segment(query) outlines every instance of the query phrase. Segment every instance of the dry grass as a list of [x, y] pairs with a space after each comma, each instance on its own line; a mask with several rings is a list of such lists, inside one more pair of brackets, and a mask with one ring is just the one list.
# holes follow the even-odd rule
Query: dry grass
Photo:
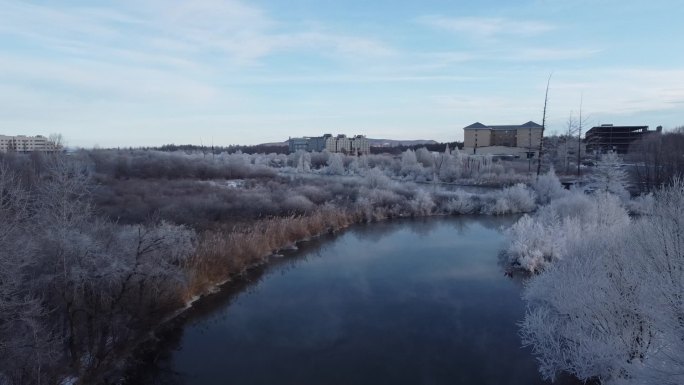
[[307, 215], [269, 218], [228, 230], [206, 231], [201, 236], [197, 251], [188, 264], [190, 279], [186, 296], [186, 300], [208, 291], [215, 285], [243, 272], [250, 267], [264, 263], [273, 252], [290, 246], [297, 242], [328, 232], [336, 231], [362, 220], [363, 216], [356, 212], [325, 205]]

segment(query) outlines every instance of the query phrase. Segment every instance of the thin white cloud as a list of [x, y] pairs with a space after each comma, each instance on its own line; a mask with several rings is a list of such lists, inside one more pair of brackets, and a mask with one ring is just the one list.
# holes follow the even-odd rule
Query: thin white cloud
[[332, 32], [323, 29], [307, 30], [296, 30], [273, 19], [259, 9], [234, 0], [202, 0], [189, 2], [176, 0], [170, 3], [166, 1], [160, 3], [158, 7], [162, 17], [156, 21], [156, 28], [162, 31], [164, 35], [174, 36], [176, 40], [186, 42], [192, 46], [219, 53], [224, 52], [237, 64], [251, 64], [270, 55], [283, 52], [300, 51], [319, 55], [332, 53], [352, 58], [385, 56], [392, 53], [392, 49], [384, 43], [376, 39]]
[[201, 104], [210, 103], [221, 95], [225, 96], [226, 92], [215, 87], [186, 77], [180, 76], [175, 72], [143, 67], [132, 67], [87, 60], [71, 60], [64, 62], [52, 61], [48, 62], [34, 61], [22, 56], [4, 56], [0, 62], [0, 80], [5, 83], [19, 84], [27, 88], [38, 88], [47, 93], [52, 93], [55, 98], [71, 97], [85, 101], [94, 98], [105, 100], [120, 100], [128, 102]]
[[158, 53], [166, 55], [194, 55], [209, 54], [234, 64], [250, 64], [275, 53], [294, 51], [306, 51], [313, 54], [333, 54], [355, 58], [367, 56], [373, 57], [389, 55], [393, 50], [384, 43], [376, 39], [328, 31], [324, 29], [302, 31], [277, 22], [260, 9], [241, 1], [229, 0], [216, 0], [128, 2], [126, 8], [115, 10], [108, 8], [85, 8], [5, 1], [0, 0], [0, 33], [19, 37], [42, 44], [50, 49], [85, 54], [91, 49], [102, 51], [122, 44], [150, 55]]
[[556, 29], [554, 25], [545, 22], [528, 20], [516, 20], [498, 17], [449, 17], [437, 15], [427, 15], [419, 18], [418, 22], [432, 28], [460, 34], [489, 39], [501, 36], [532, 36], [541, 34]]
[[678, 108], [677, 103], [684, 101], [684, 69], [646, 69], [624, 68], [604, 68], [570, 72], [554, 75], [558, 80], [551, 83], [551, 89], [557, 89], [557, 97], [560, 103], [569, 103], [576, 100], [580, 91], [584, 94], [584, 102], [585, 108], [598, 114], [631, 114], [646, 111], [668, 110]]
[[379, 75], [357, 74], [348, 74], [346, 75], [297, 76], [245, 77], [236, 80], [230, 84], [237, 85], [287, 84], [349, 84], [394, 83], [418, 83], [441, 82], [472, 82], [482, 78], [457, 75], [413, 75], [409, 74], [401, 75]]
[[524, 48], [520, 49], [517, 49], [504, 56], [507, 60], [516, 61], [548, 61], [571, 60], [584, 59], [599, 54], [603, 50], [588, 48], [573, 48], [561, 49], [539, 48]]

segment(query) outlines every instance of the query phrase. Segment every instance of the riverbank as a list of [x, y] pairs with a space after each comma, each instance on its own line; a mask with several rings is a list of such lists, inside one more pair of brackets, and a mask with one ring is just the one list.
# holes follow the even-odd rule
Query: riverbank
[[[159, 339], [161, 349], [148, 355], [147, 375], [156, 370], [164, 378], [131, 377], [129, 383], [188, 384], [241, 383], [282, 383], [336, 383], [331, 378], [344, 378], [346, 383], [381, 383], [383, 378], [394, 383], [421, 383], [418, 372], [428, 370], [437, 384], [451, 383], [446, 379], [470, 378], [476, 383], [502, 383], [484, 381], [515, 372], [519, 383], [538, 384], [535, 361], [528, 352], [521, 354], [516, 325], [524, 310], [519, 297], [519, 283], [506, 277], [497, 262], [497, 252], [503, 245], [500, 227], [510, 225], [516, 218], [488, 216], [432, 217], [433, 218], [398, 219], [351, 226], [335, 236], [325, 236], [301, 245], [300, 250], [285, 252], [285, 258], [272, 258], [273, 262], [250, 271], [246, 276], [223, 286], [221, 293], [202, 299]], [[494, 344], [484, 350], [482, 337]], [[453, 329], [453, 322], [464, 322], [463, 328]], [[459, 356], [470, 363], [462, 366]]]
[[[174, 319], [190, 309], [195, 301], [205, 296], [213, 294], [228, 282], [244, 274], [269, 262], [269, 258], [283, 250], [295, 248], [298, 243], [309, 240], [324, 234], [337, 232], [354, 224], [376, 222], [396, 218], [442, 216], [450, 214], [439, 211], [422, 212], [422, 215], [397, 214], [396, 208], [389, 210], [378, 210], [370, 211], [362, 207], [344, 209], [326, 205], [305, 216], [291, 216], [283, 218], [271, 218], [223, 231], [209, 231], [202, 234], [196, 253], [191, 259], [187, 269], [190, 275], [189, 284], [183, 295], [185, 306], [164, 318], [147, 339], [134, 348], [133, 360], [128, 360], [123, 366], [125, 370], [118, 370], [114, 380], [138, 364], [138, 357], [154, 355], [157, 339], [155, 335], [173, 326]], [[479, 215], [492, 214], [493, 210], [478, 206]]]

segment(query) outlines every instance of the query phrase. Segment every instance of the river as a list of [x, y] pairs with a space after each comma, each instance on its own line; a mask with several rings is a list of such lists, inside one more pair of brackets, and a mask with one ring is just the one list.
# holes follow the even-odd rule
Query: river
[[134, 382], [164, 384], [460, 384], [542, 384], [530, 349], [521, 347], [517, 324], [524, 315], [520, 281], [506, 276], [497, 256], [505, 244], [501, 228], [512, 224], [515, 218], [479, 216], [398, 220], [355, 226], [337, 235], [328, 235], [300, 244], [300, 248], [249, 274], [243, 279], [226, 285], [220, 293], [199, 301], [176, 328], [167, 334], [155, 360], [138, 373]]

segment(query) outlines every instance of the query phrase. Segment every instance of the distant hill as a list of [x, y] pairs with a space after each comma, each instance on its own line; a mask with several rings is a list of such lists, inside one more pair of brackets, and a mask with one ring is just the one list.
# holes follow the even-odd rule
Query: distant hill
[[370, 145], [374, 147], [396, 147], [403, 146], [407, 147], [421, 145], [428, 145], [437, 144], [438, 142], [431, 140], [402, 140], [380, 139], [373, 139], [369, 138]]

